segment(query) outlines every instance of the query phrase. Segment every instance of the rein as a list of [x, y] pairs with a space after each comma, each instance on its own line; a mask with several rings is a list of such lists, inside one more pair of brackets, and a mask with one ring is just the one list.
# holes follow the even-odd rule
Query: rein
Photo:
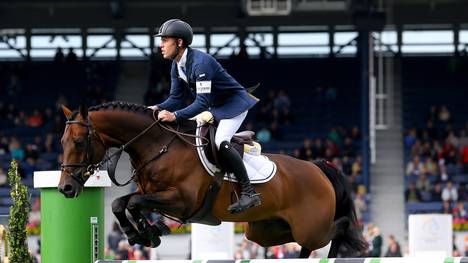
[[[178, 125], [177, 131], [168, 125], [160, 122], [155, 115], [156, 111], [153, 111], [153, 118], [155, 122], [152, 124], [158, 123], [159, 127], [164, 129], [174, 134], [186, 143], [194, 147], [204, 147], [209, 144], [209, 140], [206, 138], [202, 136], [187, 133], [178, 131], [179, 127]], [[197, 144], [191, 142], [185, 138], [183, 137], [190, 137], [196, 139], [200, 139], [204, 141], [201, 145], [195, 145]]]
[[[206, 146], [209, 142], [207, 138], [182, 132], [179, 131], [179, 125], [176, 130], [165, 124], [160, 122], [155, 115], [156, 111], [153, 111], [153, 119], [156, 121], [152, 124], [158, 123], [160, 128], [162, 128], [169, 132], [174, 134], [174, 135], [169, 142], [161, 148], [157, 155], [151, 158], [146, 161], [139, 167], [133, 171], [130, 181], [141, 172], [142, 169], [147, 165], [153, 161], [157, 159], [163, 154], [167, 152], [168, 150], [169, 145], [173, 142], [176, 137], [180, 138], [181, 140], [190, 145], [196, 147], [202, 147]], [[198, 138], [205, 141], [205, 142], [200, 145], [197, 145], [191, 142], [184, 137], [191, 137], [195, 139]]]
[[[100, 169], [103, 165], [114, 157], [121, 154], [125, 149], [150, 130], [157, 124], [162, 128], [174, 134], [171, 140], [165, 145], [161, 149], [158, 154], [144, 162], [142, 165], [133, 171], [131, 178], [126, 182], [122, 184], [117, 181], [114, 174], [109, 176], [113, 183], [118, 186], [124, 186], [129, 184], [139, 173], [146, 165], [155, 160], [168, 151], [169, 145], [173, 142], [176, 137], [180, 138], [183, 142], [195, 147], [203, 147], [210, 143], [208, 139], [202, 136], [194, 135], [179, 131], [179, 124], [177, 130], [174, 129], [168, 125], [160, 122], [155, 115], [156, 111], [153, 111], [153, 122], [146, 128], [128, 142], [120, 146], [118, 150], [105, 158], [96, 164], [92, 164], [93, 148], [91, 145], [92, 136], [96, 135], [104, 146], [105, 145], [100, 135], [96, 132], [88, 114], [87, 123], [75, 120], [68, 120], [65, 125], [70, 125], [74, 124], [86, 127], [88, 130], [88, 134], [86, 142], [86, 154], [85, 159], [82, 163], [62, 164], [61, 167], [62, 172], [67, 168], [82, 168], [86, 167], [85, 171], [81, 170], [78, 172], [80, 173], [74, 172], [69, 175], [78, 182], [83, 187], [88, 177], [90, 176]], [[204, 141], [201, 145], [197, 145], [189, 141], [184, 137], [191, 137], [195, 139], [198, 138]]]

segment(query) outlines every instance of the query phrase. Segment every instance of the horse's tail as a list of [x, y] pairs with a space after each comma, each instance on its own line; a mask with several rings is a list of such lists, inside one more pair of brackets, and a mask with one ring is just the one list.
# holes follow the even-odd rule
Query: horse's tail
[[336, 202], [335, 222], [342, 222], [343, 218], [347, 222], [340, 225], [345, 226], [342, 230], [337, 225], [337, 233], [333, 240], [335, 242], [342, 245], [346, 248], [347, 254], [354, 255], [362, 255], [367, 248], [368, 245], [363, 236], [356, 216], [354, 202], [351, 195], [351, 188], [343, 173], [337, 169], [335, 165], [325, 160], [321, 160], [314, 162], [325, 174], [332, 184], [335, 190]]

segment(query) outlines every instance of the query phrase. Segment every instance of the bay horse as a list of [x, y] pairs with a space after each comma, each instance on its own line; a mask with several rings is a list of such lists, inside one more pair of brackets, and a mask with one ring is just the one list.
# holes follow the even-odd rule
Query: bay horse
[[[83, 107], [73, 112], [64, 106], [61, 107], [67, 119], [65, 131], [61, 140], [64, 154], [60, 181], [58, 189], [68, 198], [77, 197], [83, 190], [83, 185], [104, 158], [107, 148], [120, 147], [129, 154], [132, 165], [137, 171], [134, 180], [137, 186], [136, 191], [115, 200], [112, 205], [112, 209], [128, 239], [130, 244], [136, 243], [154, 247], [160, 244], [159, 236], [167, 233], [165, 226], [149, 224], [144, 215], [143, 211], [155, 211], [184, 222], [191, 218], [202, 205], [213, 178], [206, 171], [198, 158], [196, 149], [192, 144], [196, 139], [174, 133], [176, 125], [179, 130], [194, 134], [197, 123], [193, 121], [183, 121], [177, 124], [165, 124], [155, 120], [156, 114], [145, 106], [120, 102], [110, 102], [89, 108]], [[211, 211], [213, 216], [221, 221], [240, 222], [248, 222], [246, 229], [246, 238], [265, 247], [293, 242], [297, 242], [301, 247], [300, 257], [309, 257], [311, 251], [322, 247], [332, 241], [328, 257], [336, 257], [342, 245], [350, 255], [358, 255], [366, 249], [366, 243], [358, 226], [352, 198], [343, 174], [327, 162], [309, 162], [278, 154], [266, 154], [277, 166], [276, 175], [268, 182], [255, 185], [255, 189], [261, 194], [262, 205], [248, 209], [238, 214], [230, 214], [227, 209], [232, 200], [233, 183], [224, 181], [216, 198]], [[126, 210], [130, 213], [133, 223], [127, 218]]]

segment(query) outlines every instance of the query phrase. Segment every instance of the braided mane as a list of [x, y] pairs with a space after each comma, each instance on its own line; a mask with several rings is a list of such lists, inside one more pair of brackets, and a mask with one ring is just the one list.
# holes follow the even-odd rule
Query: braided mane
[[[114, 110], [120, 110], [139, 114], [153, 119], [153, 110], [144, 105], [126, 102], [118, 101], [108, 102], [95, 106], [89, 107], [88, 111]], [[184, 120], [178, 123], [182, 126], [196, 127], [196, 122], [188, 120]], [[170, 123], [171, 126], [175, 125], [174, 123]]]
[[153, 115], [153, 110], [144, 105], [137, 104], [133, 103], [119, 101], [116, 101], [112, 102], [107, 102], [99, 105], [93, 106], [88, 109], [90, 111], [111, 110], [121, 110], [131, 112], [138, 113], [145, 116], [152, 117]]

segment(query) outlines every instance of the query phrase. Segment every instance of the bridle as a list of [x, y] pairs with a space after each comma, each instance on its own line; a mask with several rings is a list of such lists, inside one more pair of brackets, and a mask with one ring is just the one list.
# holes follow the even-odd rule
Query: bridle
[[97, 134], [97, 136], [103, 145], [104, 143], [102, 139], [95, 131], [92, 124], [91, 120], [88, 115], [86, 123], [76, 120], [70, 120], [66, 121], [66, 126], [76, 124], [87, 128], [88, 132], [87, 133], [86, 144], [85, 149], [86, 153], [84, 161], [80, 163], [61, 164], [61, 170], [63, 171], [67, 168], [85, 168], [85, 170], [82, 169], [78, 170], [80, 172], [73, 172], [69, 175], [75, 180], [83, 187], [88, 177], [100, 168], [101, 163], [96, 164], [92, 164], [92, 159], [94, 152], [93, 147], [91, 147], [91, 142], [93, 135]]
[[[124, 186], [130, 183], [133, 179], [142, 169], [144, 167], [151, 162], [157, 159], [163, 154], [167, 152], [170, 144], [174, 141], [175, 137], [179, 137], [182, 141], [195, 147], [205, 147], [208, 143], [208, 139], [202, 136], [194, 135], [182, 132], [179, 131], [179, 125], [176, 131], [169, 126], [159, 121], [155, 115], [156, 111], [153, 111], [153, 118], [155, 121], [133, 138], [126, 143], [120, 146], [118, 151], [115, 152], [96, 164], [91, 163], [94, 152], [92, 145], [91, 147], [92, 138], [94, 135], [98, 138], [102, 145], [106, 145], [103, 140], [93, 127], [91, 119], [88, 114], [86, 123], [78, 120], [70, 120], [66, 121], [66, 126], [76, 124], [87, 128], [86, 149], [85, 159], [82, 163], [61, 164], [61, 170], [63, 171], [67, 168], [85, 168], [85, 170], [81, 169], [71, 173], [69, 175], [83, 187], [88, 177], [92, 175], [102, 167], [102, 165], [111, 160], [114, 156], [119, 155], [131, 144], [150, 130], [157, 124], [162, 128], [174, 134], [174, 137], [158, 151], [157, 155], [144, 162], [136, 169], [134, 171], [130, 179], [125, 183], [121, 184], [115, 179], [115, 175], [111, 175], [109, 176], [112, 182], [118, 186]], [[205, 142], [199, 145], [194, 144], [185, 138], [183, 137], [188, 137], [199, 138]]]

